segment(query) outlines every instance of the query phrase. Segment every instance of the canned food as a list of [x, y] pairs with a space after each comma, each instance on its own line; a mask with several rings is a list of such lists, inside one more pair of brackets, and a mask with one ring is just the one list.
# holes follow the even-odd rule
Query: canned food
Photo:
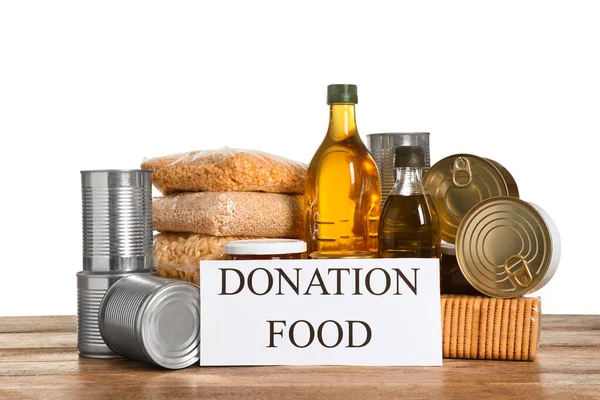
[[254, 240], [238, 240], [229, 242], [224, 245], [224, 252], [229, 260], [242, 260], [301, 259], [306, 258], [307, 245], [304, 241], [292, 239], [258, 239]]
[[102, 170], [98, 171], [81, 171], [82, 193], [83, 239], [83, 270], [96, 272], [141, 270], [153, 268], [151, 197], [152, 186], [151, 171], [147, 170]]
[[77, 285], [78, 289], [77, 298], [78, 342], [77, 346], [80, 355], [85, 357], [96, 358], [116, 358], [120, 356], [111, 350], [105, 343], [100, 333], [98, 325], [98, 313], [102, 299], [109, 288], [120, 279], [131, 273], [101, 273], [79, 272], [77, 275]]
[[134, 274], [120, 280], [108, 290], [101, 304], [99, 314], [99, 326], [102, 337], [108, 346], [116, 353], [129, 358], [170, 369], [178, 369], [185, 368], [199, 361], [200, 319], [200, 295], [198, 286], [186, 282], [167, 279], [149, 275]]
[[484, 294], [495, 297], [517, 297], [532, 293], [542, 288], [553, 276], [558, 266], [561, 248], [559, 233], [555, 225], [547, 213], [536, 205], [511, 197], [498, 197], [483, 201], [468, 212], [458, 228], [456, 247], [456, 254], [460, 269], [471, 285]]
[[498, 196], [519, 196], [517, 185], [511, 174], [501, 165], [495, 161], [468, 154], [457, 154], [445, 158], [436, 163], [425, 176], [423, 182], [425, 189], [434, 202], [439, 216], [441, 236], [442, 240], [454, 244], [458, 227], [465, 214], [475, 205], [486, 199]]

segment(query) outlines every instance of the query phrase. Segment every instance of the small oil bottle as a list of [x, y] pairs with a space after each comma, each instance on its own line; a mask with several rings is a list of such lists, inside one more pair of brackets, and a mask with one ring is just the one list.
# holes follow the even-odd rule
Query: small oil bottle
[[438, 217], [435, 208], [434, 204], [425, 191], [421, 181], [422, 168], [426, 168], [426, 158], [424, 148], [417, 146], [401, 146], [395, 148], [395, 154], [396, 182], [383, 208], [379, 229], [379, 258], [439, 258], [441, 241]]
[[327, 102], [330, 106], [330, 119], [327, 134], [314, 156], [308, 168], [305, 195], [305, 222], [308, 253], [311, 258], [359, 258], [376, 256], [378, 249], [377, 235], [380, 212], [380, 182], [376, 165], [367, 148], [358, 135], [355, 117], [355, 105], [358, 101], [356, 85], [345, 85], [329, 85], [327, 91]]

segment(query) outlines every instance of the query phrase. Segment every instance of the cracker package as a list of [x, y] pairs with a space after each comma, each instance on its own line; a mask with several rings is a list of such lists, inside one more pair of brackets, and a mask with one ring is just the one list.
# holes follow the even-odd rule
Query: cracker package
[[502, 360], [515, 360], [532, 361], [536, 358], [539, 342], [541, 323], [541, 305], [540, 298], [492, 298], [477, 296], [455, 295], [442, 295], [441, 304], [443, 335], [443, 358], [460, 358]]

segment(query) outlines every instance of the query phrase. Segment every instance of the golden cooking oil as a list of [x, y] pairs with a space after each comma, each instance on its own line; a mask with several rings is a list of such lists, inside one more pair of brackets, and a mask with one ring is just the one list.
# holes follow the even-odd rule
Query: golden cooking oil
[[426, 196], [416, 195], [403, 196], [399, 195], [390, 195], [387, 200], [382, 214], [379, 244], [380, 252], [379, 256], [383, 258], [439, 258], [440, 241], [438, 228], [433, 214], [425, 211], [429, 206]]
[[421, 181], [421, 172], [425, 164], [425, 153], [421, 146], [402, 146], [395, 149], [395, 161], [397, 180], [383, 208], [379, 229], [379, 258], [439, 258], [441, 241], [439, 219], [434, 205], [430, 197], [426, 194]]
[[378, 249], [378, 227], [380, 212], [380, 182], [376, 165], [367, 148], [358, 135], [355, 117], [355, 105], [357, 101], [357, 90], [355, 85], [329, 85], [328, 90], [328, 104], [330, 104], [330, 119], [327, 134], [314, 156], [308, 169], [305, 194], [306, 208], [305, 228], [309, 255], [314, 258], [368, 257], [376, 256]]

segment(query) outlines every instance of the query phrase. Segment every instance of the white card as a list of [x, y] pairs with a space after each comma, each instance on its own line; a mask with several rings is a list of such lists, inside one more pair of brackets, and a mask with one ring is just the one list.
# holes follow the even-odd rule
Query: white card
[[249, 365], [347, 365], [384, 366], [438, 366], [442, 364], [442, 339], [440, 306], [439, 259], [335, 259], [327, 260], [210, 261], [202, 261], [200, 268], [201, 314], [200, 366]]

